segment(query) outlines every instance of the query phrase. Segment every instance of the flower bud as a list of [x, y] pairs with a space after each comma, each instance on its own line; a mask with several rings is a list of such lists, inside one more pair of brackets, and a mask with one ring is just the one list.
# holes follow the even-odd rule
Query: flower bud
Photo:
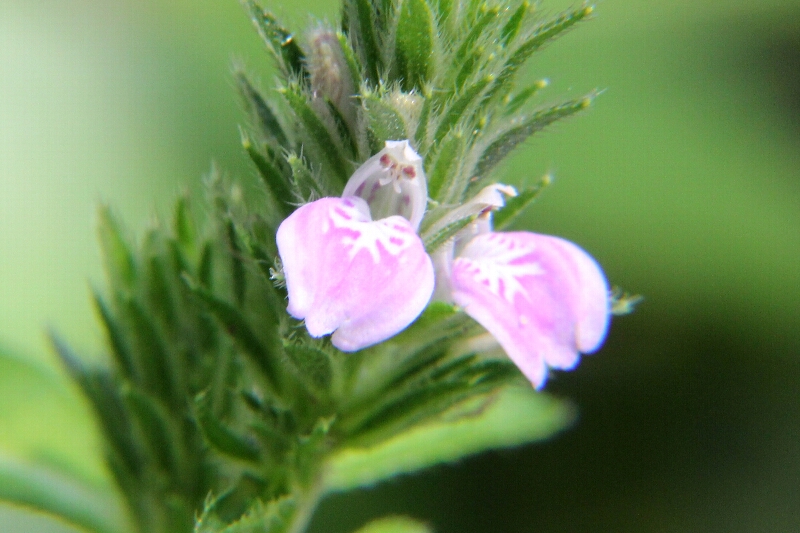
[[346, 120], [351, 128], [355, 125], [356, 115], [356, 103], [353, 96], [356, 92], [348, 66], [335, 30], [322, 26], [311, 31], [309, 36], [310, 44], [310, 50], [307, 67], [309, 71], [313, 99], [326, 99], [334, 105]]

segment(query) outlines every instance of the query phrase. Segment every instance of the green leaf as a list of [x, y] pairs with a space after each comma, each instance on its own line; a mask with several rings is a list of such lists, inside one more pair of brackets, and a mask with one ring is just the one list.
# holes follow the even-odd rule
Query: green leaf
[[400, 113], [384, 99], [380, 98], [374, 93], [370, 93], [365, 96], [362, 99], [368, 126], [373, 136], [375, 143], [382, 148], [386, 140], [399, 140], [407, 138], [406, 126]]
[[496, 7], [489, 8], [485, 4], [480, 7], [482, 13], [480, 17], [471, 28], [462, 41], [453, 57], [455, 61], [452, 66], [454, 72], [463, 70], [464, 63], [474, 56], [469, 52], [473, 50], [476, 42], [490, 24], [496, 21], [500, 10]]
[[237, 303], [241, 307], [244, 303], [247, 286], [247, 274], [243, 259], [242, 248], [235, 224], [231, 219], [226, 222], [226, 238], [231, 264], [231, 279], [233, 287], [233, 294]]
[[508, 199], [503, 207], [494, 214], [493, 219], [493, 225], [496, 230], [504, 229], [536, 199], [543, 189], [551, 183], [551, 179], [549, 175], [545, 175], [536, 185], [523, 190], [516, 196]]
[[462, 93], [454, 98], [453, 102], [447, 107], [447, 111], [443, 115], [441, 121], [434, 136], [434, 142], [441, 142], [443, 138], [465, 114], [466, 110], [471, 106], [475, 106], [480, 100], [484, 90], [495, 78], [490, 74], [485, 76]]
[[324, 487], [327, 492], [344, 491], [371, 485], [397, 475], [416, 471], [440, 463], [455, 461], [464, 457], [492, 449], [511, 447], [546, 439], [568, 427], [575, 420], [575, 410], [570, 404], [529, 388], [519, 387], [508, 387], [495, 396], [490, 395], [467, 401], [453, 408], [437, 420], [411, 429], [375, 446], [364, 448], [350, 448], [335, 452], [325, 466]]
[[240, 91], [251, 112], [254, 116], [261, 131], [267, 140], [276, 142], [278, 146], [289, 149], [290, 145], [286, 135], [275, 114], [259, 92], [255, 88], [243, 72], [238, 72], [236, 77]]
[[196, 418], [205, 437], [209, 444], [220, 453], [245, 461], [257, 462], [260, 456], [260, 450], [255, 440], [249, 438], [234, 431], [217, 418], [212, 411], [208, 394], [202, 393], [195, 398]]
[[356, 158], [358, 153], [357, 143], [354, 135], [349, 126], [347, 121], [337, 106], [331, 101], [325, 97], [325, 103], [336, 127], [336, 131], [344, 147], [350, 151], [348, 158]]
[[97, 310], [107, 334], [112, 351], [118, 370], [125, 378], [137, 381], [141, 379], [132, 354], [126, 340], [124, 327], [116, 320], [107, 304], [97, 291], [93, 289], [93, 297]]
[[182, 195], [176, 202], [173, 218], [173, 229], [176, 237], [183, 249], [190, 253], [193, 253], [196, 239], [196, 230], [189, 204], [189, 200], [186, 195]]
[[208, 306], [209, 310], [219, 321], [240, 347], [262, 371], [265, 377], [276, 390], [280, 390], [281, 379], [279, 365], [280, 355], [275, 353], [264, 344], [239, 310], [230, 304], [218, 298], [203, 288], [196, 285], [189, 279], [185, 277], [187, 283], [192, 291]]
[[535, 82], [530, 86], [524, 89], [512, 98], [511, 97], [506, 105], [504, 113], [507, 116], [511, 115], [517, 111], [533, 96], [548, 85], [548, 81], [546, 79], [542, 79]]
[[441, 201], [447, 189], [443, 189], [445, 184], [453, 182], [455, 172], [464, 156], [464, 152], [466, 147], [466, 139], [463, 133], [457, 130], [451, 130], [442, 142], [436, 156], [430, 175], [428, 187], [429, 195], [434, 200]]
[[367, 81], [376, 86], [379, 80], [379, 73], [383, 66], [375, 32], [376, 24], [371, 0], [352, 0], [345, 3], [345, 10], [349, 4], [354, 13], [346, 12], [348, 16], [355, 15], [355, 20], [351, 20], [350, 34], [355, 37], [355, 48], [359, 52], [366, 71]]
[[433, 17], [430, 8], [425, 0], [403, 0], [400, 8], [396, 31], [395, 46], [395, 57], [400, 78], [403, 89], [407, 91], [421, 88], [429, 79], [432, 69], [432, 65], [434, 45], [434, 34]]
[[441, 246], [463, 229], [471, 223], [476, 220], [479, 214], [471, 214], [463, 218], [458, 219], [450, 223], [432, 235], [426, 237], [424, 243], [426, 251], [430, 254], [436, 251]]
[[553, 19], [546, 21], [535, 28], [531, 34], [512, 54], [506, 62], [490, 93], [502, 93], [507, 92], [508, 85], [513, 79], [520, 67], [529, 59], [531, 55], [545, 44], [558, 36], [573, 25], [589, 16], [594, 11], [591, 6], [583, 5], [583, 6], [570, 10]]
[[84, 399], [77, 392], [75, 386], [54, 369], [17, 356], [0, 346], [0, 434], [0, 499], [57, 516], [70, 523], [96, 533], [122, 533], [130, 530], [123, 504], [102, 461], [101, 444], [96, 425]]
[[137, 420], [141, 430], [140, 434], [147, 442], [150, 456], [156, 458], [160, 467], [171, 475], [177, 478], [181, 462], [181, 453], [179, 445], [180, 439], [178, 432], [174, 431], [167, 410], [152, 397], [133, 388], [128, 388], [123, 391], [124, 398], [129, 411]]
[[[485, 178], [492, 169], [515, 148], [529, 137], [549, 125], [555, 122], [585, 109], [591, 105], [595, 94], [591, 94], [584, 97], [566, 102], [537, 112], [525, 119], [518, 121], [499, 135], [483, 152], [479, 160], [474, 173], [479, 179]], [[479, 181], [473, 182], [473, 187], [479, 187]]]
[[414, 136], [417, 146], [422, 147], [428, 142], [428, 124], [433, 106], [434, 108], [433, 96], [430, 90], [423, 90], [422, 94], [424, 98], [416, 130]]
[[373, 520], [354, 533], [433, 533], [433, 530], [425, 524], [411, 518], [402, 516], [392, 516]]
[[266, 504], [258, 500], [252, 503], [246, 514], [231, 524], [226, 524], [218, 519], [215, 515], [215, 501], [206, 504], [204, 512], [198, 519], [195, 526], [194, 533], [281, 533], [286, 532], [296, 511], [295, 501], [290, 497], [284, 497], [271, 501]]
[[309, 138], [315, 145], [327, 162], [328, 168], [324, 170], [332, 173], [334, 178], [338, 178], [343, 187], [349, 177], [348, 166], [341, 154], [341, 150], [322, 121], [311, 107], [307, 98], [295, 84], [281, 91], [290, 106], [303, 126]]
[[144, 388], [170, 403], [177, 403], [183, 401], [180, 383], [175, 366], [170, 353], [170, 349], [148, 310], [135, 300], [129, 300], [125, 306], [125, 315], [130, 319], [135, 338], [135, 352], [138, 356], [138, 364], [142, 372]]
[[356, 59], [356, 55], [346, 35], [341, 32], [337, 32], [337, 37], [351, 78], [352, 87], [357, 88], [361, 87], [362, 83], [361, 69]]
[[514, 39], [518, 34], [525, 16], [528, 12], [530, 5], [529, 0], [523, 0], [518, 8], [511, 16], [504, 27], [501, 33], [503, 42], [506, 45]]
[[305, 68], [305, 56], [291, 33], [280, 25], [272, 14], [265, 11], [253, 0], [245, 0], [245, 4], [249, 9], [252, 20], [265, 43], [276, 59], [281, 70], [288, 75], [295, 75], [307, 78], [308, 74]]
[[241, 133], [242, 145], [250, 158], [255, 165], [264, 183], [279, 207], [284, 217], [291, 213], [293, 208], [291, 204], [294, 197], [291, 191], [288, 181], [281, 171], [257, 149], [253, 145], [247, 134], [242, 131]]
[[29, 507], [39, 511], [57, 516], [68, 523], [94, 533], [123, 533], [131, 530], [123, 505], [116, 493], [105, 488], [87, 486], [59, 472], [37, 465], [11, 459], [0, 456], [0, 499], [12, 503]]
[[366, 446], [382, 441], [415, 426], [426, 423], [442, 415], [444, 411], [463, 401], [499, 388], [503, 385], [519, 378], [519, 373], [515, 366], [506, 360], [477, 361], [475, 356], [467, 356], [428, 369], [417, 377], [393, 388], [400, 392], [375, 401], [372, 407], [341, 417], [337, 427], [354, 442]]
[[119, 224], [108, 206], [100, 206], [98, 215], [99, 219], [98, 227], [99, 239], [108, 275], [112, 284], [117, 287], [131, 289], [137, 277], [137, 270], [133, 255], [122, 234]]
[[299, 157], [295, 154], [289, 154], [287, 157], [287, 162], [290, 166], [292, 173], [293, 186], [302, 198], [309, 201], [325, 196], [326, 188], [322, 185], [317, 177], [308, 166], [304, 158]]

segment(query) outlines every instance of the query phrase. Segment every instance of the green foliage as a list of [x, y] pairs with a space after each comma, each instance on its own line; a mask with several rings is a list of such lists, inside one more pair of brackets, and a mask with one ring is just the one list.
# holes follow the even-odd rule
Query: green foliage
[[405, 474], [440, 463], [453, 461], [484, 450], [510, 447], [547, 438], [569, 426], [575, 419], [575, 409], [569, 404], [523, 387], [510, 387], [497, 392], [475, 397], [453, 408], [441, 417], [373, 446], [344, 449], [333, 454], [327, 463], [324, 477], [326, 490], [334, 492], [368, 486], [400, 474]]
[[[246, 8], [280, 71], [279, 99], [270, 102], [243, 71], [234, 75], [252, 122], [241, 130], [242, 145], [261, 178], [260, 189], [248, 194], [215, 172], [209, 178], [201, 225], [187, 198], [178, 199], [170, 224], [157, 224], [140, 243], [129, 240], [108, 208], [101, 209], [99, 232], [109, 278], [108, 291], [94, 291], [94, 301], [108, 340], [109, 365], [86, 365], [55, 335], [52, 343], [92, 406], [103, 436], [105, 458], [138, 532], [255, 533], [302, 532], [321, 494], [361, 486], [483, 450], [516, 445], [545, 438], [569, 424], [573, 412], [567, 405], [535, 392], [510, 386], [523, 381], [513, 363], [481, 353], [471, 340], [484, 331], [461, 311], [443, 303], [433, 303], [411, 327], [388, 341], [353, 354], [338, 352], [327, 339], [314, 339], [287, 313], [274, 233], [282, 220], [304, 201], [340, 194], [351, 173], [389, 140], [410, 139], [425, 162], [432, 202], [423, 224], [426, 248], [435, 251], [475, 219], [473, 214], [437, 225], [442, 214], [486, 184], [492, 170], [516, 147], [545, 126], [587, 107], [592, 97], [531, 109], [529, 103], [544, 85], [540, 82], [511, 96], [520, 67], [538, 49], [592, 12], [586, 5], [549, 20], [534, 20], [527, 0], [512, 6], [465, 0], [344, 0], [340, 30], [317, 27], [305, 41], [288, 30], [253, 0], [245, 0]], [[523, 189], [497, 216], [498, 225], [505, 225], [537, 196], [542, 184]], [[424, 526], [401, 518], [368, 524], [365, 532], [426, 531]], [[106, 531], [104, 523], [81, 521], [95, 531]]]
[[428, 80], [433, 68], [435, 37], [432, 11], [425, 0], [402, 0], [399, 10], [395, 36], [395, 58], [398, 74], [403, 90], [408, 91], [422, 87]]
[[102, 533], [124, 533], [131, 530], [124, 505], [114, 490], [100, 458], [95, 459], [84, 452], [98, 450], [97, 436], [88, 420], [85, 406], [71, 386], [50, 369], [35, 364], [0, 347], [0, 389], [3, 405], [0, 415], [3, 438], [0, 444], [0, 499], [56, 515], [66, 522], [85, 529]]

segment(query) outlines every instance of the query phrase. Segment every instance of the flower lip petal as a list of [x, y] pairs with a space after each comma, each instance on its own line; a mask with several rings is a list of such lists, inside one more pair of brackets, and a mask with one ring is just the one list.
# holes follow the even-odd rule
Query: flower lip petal
[[588, 254], [575, 245], [559, 238], [526, 232], [481, 234], [473, 238], [452, 263], [452, 299], [493, 335], [510, 357], [537, 389], [544, 384], [548, 368], [570, 369], [577, 364], [579, 353], [597, 350], [605, 335], [609, 314], [606, 280], [599, 267]]
[[345, 351], [354, 351], [385, 340], [408, 326], [424, 309], [433, 291], [434, 279], [433, 267], [421, 241], [407, 219], [396, 216], [372, 222], [366, 201], [358, 197], [325, 198], [300, 207], [281, 224], [277, 234], [277, 244], [283, 265], [289, 299], [288, 311], [294, 318], [304, 319], [310, 335], [317, 337], [331, 333], [334, 346]]

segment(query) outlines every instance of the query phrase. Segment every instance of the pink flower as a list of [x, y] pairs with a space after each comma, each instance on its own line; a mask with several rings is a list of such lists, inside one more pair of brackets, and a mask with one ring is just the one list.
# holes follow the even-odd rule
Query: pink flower
[[[281, 224], [276, 236], [289, 298], [288, 313], [297, 319], [304, 319], [309, 335], [317, 337], [333, 333], [332, 344], [343, 351], [355, 351], [380, 342], [398, 333], [415, 320], [429, 302], [434, 286], [433, 266], [416, 231], [423, 214], [427, 197], [421, 160], [405, 141], [387, 142], [386, 148], [368, 160], [354, 175], [348, 184], [343, 198], [324, 198], [300, 207]], [[372, 220], [376, 211], [384, 218]]]
[[606, 334], [609, 315], [608, 289], [604, 275], [595, 261], [579, 247], [560, 238], [527, 232], [494, 233], [490, 232], [473, 237], [453, 261], [451, 273], [452, 300], [489, 332], [535, 387], [544, 385], [548, 368], [570, 370], [578, 363], [579, 353], [590, 353], [599, 348]]
[[498, 184], [484, 188], [474, 199], [450, 211], [427, 230], [432, 234], [464, 218], [478, 218], [434, 253], [431, 261], [417, 232], [426, 209], [427, 191], [421, 159], [406, 141], [388, 141], [386, 148], [364, 163], [345, 186], [344, 198], [325, 198], [303, 206], [285, 220], [278, 230], [277, 240], [289, 295], [288, 313], [305, 321], [309, 334], [315, 337], [333, 333], [332, 344], [345, 351], [354, 351], [385, 340], [408, 326], [424, 309], [436, 288], [434, 298], [455, 303], [487, 330], [536, 388], [543, 386], [549, 368], [570, 369], [577, 364], [580, 353], [590, 353], [601, 346], [609, 323], [610, 307], [607, 282], [598, 264], [578, 246], [559, 238], [527, 232], [491, 232], [491, 211], [504, 205], [504, 195], [516, 195], [513, 188]]
[[453, 241], [434, 254], [437, 282], [435, 299], [454, 302], [487, 330], [535, 387], [540, 388], [546, 380], [548, 368], [571, 369], [578, 363], [580, 353], [590, 353], [599, 348], [605, 338], [610, 314], [610, 303], [607, 282], [598, 264], [584, 251], [574, 244], [560, 238], [528, 232], [491, 232], [491, 212], [504, 205], [504, 195], [515, 196], [516, 192], [512, 187], [495, 184], [484, 188], [471, 200], [434, 225], [444, 227], [458, 218], [479, 215], [475, 222], [460, 232]]

